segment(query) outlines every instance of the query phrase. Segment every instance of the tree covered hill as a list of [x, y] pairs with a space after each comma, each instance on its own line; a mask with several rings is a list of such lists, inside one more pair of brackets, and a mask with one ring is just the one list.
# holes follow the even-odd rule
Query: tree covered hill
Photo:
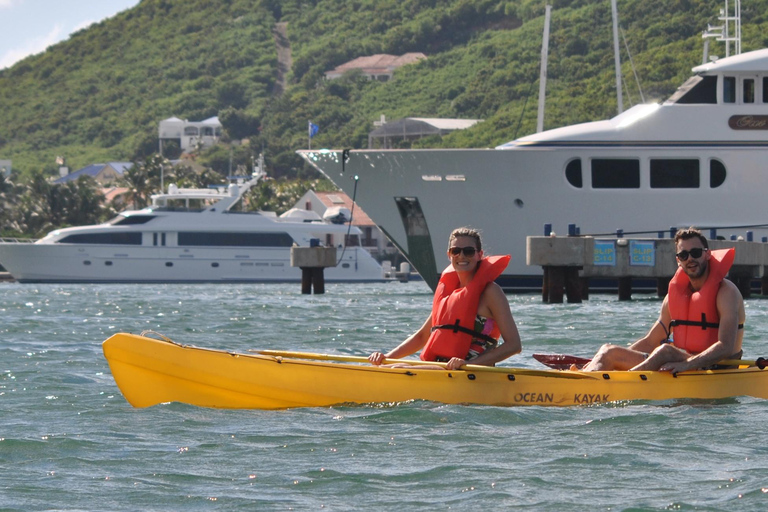
[[[143, 159], [157, 150], [158, 121], [173, 116], [199, 121], [218, 114], [230, 139], [248, 138], [251, 144], [233, 149], [235, 163], [247, 163], [253, 155], [265, 150], [270, 170], [276, 176], [298, 176], [305, 168], [293, 151], [307, 146], [307, 120], [321, 126], [312, 147], [365, 147], [372, 122], [384, 114], [390, 120], [405, 116], [479, 118], [486, 121], [445, 138], [420, 141], [421, 146], [492, 146], [535, 131], [544, 0], [143, 0], [135, 7], [75, 34], [69, 39], [0, 72], [0, 158], [13, 159], [14, 171], [27, 175], [41, 171], [54, 174], [56, 156], [63, 155], [74, 169], [92, 162]], [[610, 0], [553, 0], [545, 128], [610, 117], [616, 113]], [[661, 100], [673, 92], [702, 60], [702, 30], [717, 21], [721, 0], [618, 0], [619, 18], [646, 100]], [[354, 73], [333, 81], [324, 81], [322, 73], [355, 57], [380, 53], [398, 54], [423, 51], [429, 59], [400, 69], [391, 82], [371, 82]], [[768, 0], [745, 0], [742, 5], [744, 52], [768, 46]], [[277, 22], [286, 22], [293, 63], [285, 93], [275, 94], [278, 60], [273, 30]], [[623, 49], [624, 106], [640, 102], [629, 61]], [[218, 147], [200, 159], [218, 171], [229, 158], [229, 151]], [[722, 43], [713, 43], [711, 54], [724, 55]]]

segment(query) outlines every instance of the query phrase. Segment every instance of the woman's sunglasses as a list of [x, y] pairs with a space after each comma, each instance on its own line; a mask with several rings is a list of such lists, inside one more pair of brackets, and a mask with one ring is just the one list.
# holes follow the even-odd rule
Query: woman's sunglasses
[[694, 259], [699, 259], [702, 255], [707, 249], [701, 248], [694, 248], [689, 251], [687, 250], [683, 250], [676, 254], [677, 259], [681, 261], [686, 261], [690, 255]]
[[465, 247], [453, 247], [449, 248], [450, 255], [456, 256], [463, 252], [464, 256], [469, 257], [473, 257], [478, 250], [474, 247], [469, 246]]

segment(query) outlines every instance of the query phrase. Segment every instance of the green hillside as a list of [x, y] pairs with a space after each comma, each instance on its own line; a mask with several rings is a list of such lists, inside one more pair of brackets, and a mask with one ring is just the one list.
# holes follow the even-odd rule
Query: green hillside
[[[527, 0], [142, 0], [138, 6], [79, 32], [67, 40], [0, 72], [0, 159], [13, 159], [14, 172], [27, 177], [41, 170], [54, 175], [56, 155], [64, 155], [73, 170], [94, 162], [142, 159], [156, 152], [158, 121], [173, 116], [199, 121], [218, 114], [231, 139], [248, 138], [251, 143], [232, 152], [236, 163], [247, 163], [252, 155], [266, 150], [269, 171], [276, 176], [298, 176], [309, 172], [293, 152], [307, 146], [307, 120], [321, 126], [312, 147], [365, 147], [372, 122], [383, 115], [392, 120], [403, 116], [481, 118], [486, 121], [442, 140], [422, 140], [421, 145], [492, 146], [535, 131], [544, 2]], [[545, 128], [609, 117], [616, 112], [614, 85], [610, 1], [562, 0], [553, 2]], [[723, 6], [721, 0], [618, 0], [619, 16], [646, 100], [666, 98], [702, 59], [702, 32]], [[336, 81], [324, 81], [323, 72], [358, 56], [380, 53], [400, 54], [413, 51], [426, 52], [428, 60], [400, 69], [390, 83], [370, 82], [353, 73]], [[744, 52], [768, 46], [768, 0], [747, 0], [742, 6]], [[277, 22], [286, 22], [293, 63], [286, 92], [276, 96], [277, 50], [272, 32]], [[625, 107], [640, 100], [628, 58], [624, 51]], [[219, 148], [199, 158], [220, 172], [230, 152]], [[723, 55], [723, 43], [713, 43], [711, 53]]]

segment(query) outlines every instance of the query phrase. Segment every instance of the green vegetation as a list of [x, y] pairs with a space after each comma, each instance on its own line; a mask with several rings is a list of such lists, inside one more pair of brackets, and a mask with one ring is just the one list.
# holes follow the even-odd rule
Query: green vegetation
[[[138, 6], [75, 34], [69, 39], [0, 72], [0, 158], [13, 160], [13, 181], [0, 181], [0, 231], [38, 233], [44, 226], [82, 222], [65, 214], [25, 224], [7, 210], [32, 208], [30, 215], [47, 215], [41, 204], [59, 205], [41, 183], [56, 173], [55, 157], [62, 154], [74, 170], [94, 162], [133, 160], [147, 173], [129, 176], [139, 205], [159, 183], [151, 178], [159, 121], [172, 116], [198, 121], [218, 114], [225, 128], [224, 145], [195, 156], [198, 163], [223, 175], [236, 166], [247, 166], [263, 150], [272, 178], [318, 178], [294, 153], [307, 145], [307, 120], [321, 127], [312, 147], [365, 147], [372, 122], [384, 114], [390, 120], [406, 116], [473, 118], [486, 120], [470, 129], [416, 142], [414, 146], [481, 147], [497, 145], [535, 131], [544, 1], [535, 0], [142, 0]], [[610, 1], [555, 0], [552, 13], [545, 128], [610, 117], [616, 112]], [[620, 21], [647, 101], [669, 96], [702, 59], [702, 29], [716, 23], [722, 0], [619, 0]], [[355, 57], [380, 53], [400, 54], [415, 51], [427, 53], [428, 60], [399, 69], [391, 82], [372, 82], [353, 72], [335, 81], [325, 81], [322, 73]], [[768, 0], [751, 0], [742, 6], [743, 48], [747, 51], [768, 46]], [[293, 61], [285, 93], [274, 94], [278, 60], [273, 28], [278, 21], [286, 23]], [[626, 50], [622, 51], [626, 106], [640, 102]], [[91, 186], [81, 182], [84, 192], [68, 191], [82, 200], [82, 209], [90, 203]], [[285, 208], [266, 192], [252, 203]], [[723, 55], [722, 43], [713, 43], [711, 53]], [[289, 184], [274, 181], [269, 187], [292, 188]], [[92, 213], [97, 219], [109, 213], [95, 208]], [[247, 138], [245, 144], [225, 144]]]

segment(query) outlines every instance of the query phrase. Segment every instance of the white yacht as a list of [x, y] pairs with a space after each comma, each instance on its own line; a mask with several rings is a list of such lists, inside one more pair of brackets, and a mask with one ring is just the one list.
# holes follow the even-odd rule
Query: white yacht
[[609, 120], [586, 123], [541, 132], [489, 149], [377, 150], [315, 150], [298, 152], [348, 194], [358, 203], [396, 245], [426, 281], [433, 286], [448, 261], [445, 255], [449, 232], [460, 225], [481, 228], [488, 253], [513, 255], [512, 262], [498, 281], [507, 291], [540, 288], [541, 268], [526, 266], [526, 237], [545, 235], [545, 224], [559, 235], [568, 234], [569, 225], [576, 225], [582, 235], [615, 233], [622, 229], [625, 236], [656, 237], [674, 227], [699, 226], [709, 236], [752, 235], [756, 241], [768, 234], [768, 212], [765, 203], [768, 193], [768, 48], [725, 58], [693, 68], [694, 75], [664, 103], [638, 105]]
[[241, 212], [232, 209], [263, 175], [255, 174], [226, 187], [207, 189], [180, 189], [171, 184], [167, 193], [152, 196], [152, 205], [142, 210], [126, 211], [105, 224], [59, 229], [32, 243], [6, 239], [0, 242], [0, 262], [18, 282], [136, 283], [149, 282], [301, 282], [301, 269], [290, 266], [290, 249], [293, 245], [306, 246], [317, 244], [337, 247], [337, 266], [324, 269], [326, 282], [371, 282], [384, 280], [382, 267], [359, 243], [361, 231], [337, 218], [335, 223], [323, 220], [313, 212], [293, 211], [278, 217], [272, 212]]

